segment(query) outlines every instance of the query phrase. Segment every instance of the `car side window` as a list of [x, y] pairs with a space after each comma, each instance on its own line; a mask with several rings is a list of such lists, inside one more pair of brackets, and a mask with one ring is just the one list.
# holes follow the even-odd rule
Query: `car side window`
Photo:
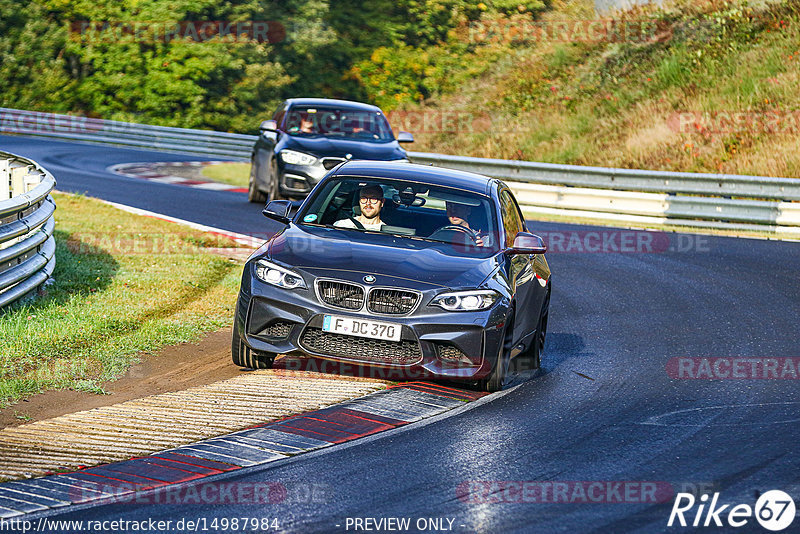
[[273, 120], [275, 120], [279, 129], [282, 127], [282, 123], [285, 115], [286, 106], [286, 102], [282, 102], [278, 107], [273, 115]]
[[508, 191], [506, 190], [501, 192], [500, 202], [501, 200], [501, 213], [506, 239], [506, 246], [511, 246], [515, 238], [518, 233], [524, 231], [524, 224], [518, 207], [516, 202]]

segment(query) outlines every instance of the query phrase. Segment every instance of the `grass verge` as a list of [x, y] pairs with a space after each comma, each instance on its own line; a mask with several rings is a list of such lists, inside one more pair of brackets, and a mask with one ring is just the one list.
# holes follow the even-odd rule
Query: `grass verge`
[[57, 205], [56, 220], [57, 263], [53, 283], [39, 299], [11, 307], [0, 315], [0, 409], [25, 397], [45, 390], [69, 388], [103, 394], [101, 383], [121, 375], [144, 353], [153, 352], [167, 345], [195, 340], [202, 334], [231, 324], [242, 264], [210, 253], [204, 249], [238, 247], [232, 241], [156, 219], [126, 213], [96, 200], [82, 196], [55, 193]]
[[201, 171], [203, 176], [213, 181], [241, 187], [247, 188], [249, 184], [250, 167], [250, 163], [228, 162], [204, 166]]

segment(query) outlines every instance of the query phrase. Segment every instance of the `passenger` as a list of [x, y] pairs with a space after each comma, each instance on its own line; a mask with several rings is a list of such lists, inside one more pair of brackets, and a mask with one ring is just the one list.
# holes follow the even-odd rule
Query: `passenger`
[[477, 228], [473, 228], [469, 222], [469, 218], [472, 212], [472, 207], [461, 203], [446, 201], [446, 206], [447, 216], [451, 225], [465, 228], [472, 231], [475, 236], [475, 244], [480, 247], [491, 246], [491, 236]]
[[368, 185], [361, 188], [359, 195], [359, 205], [361, 213], [358, 217], [339, 220], [334, 223], [334, 227], [347, 228], [359, 228], [355, 221], [361, 224], [365, 230], [380, 231], [385, 224], [381, 219], [380, 216], [385, 201], [382, 188], [377, 185]]

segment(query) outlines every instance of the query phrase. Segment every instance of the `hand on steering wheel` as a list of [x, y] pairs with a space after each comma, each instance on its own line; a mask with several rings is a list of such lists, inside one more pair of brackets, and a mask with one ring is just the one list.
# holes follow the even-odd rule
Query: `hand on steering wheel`
[[438, 229], [428, 237], [433, 238], [434, 234], [435, 235], [441, 232], [451, 231], [460, 232], [468, 236], [474, 244], [478, 246], [482, 246], [482, 239], [472, 230], [468, 228], [462, 226], [456, 225], [448, 225]]

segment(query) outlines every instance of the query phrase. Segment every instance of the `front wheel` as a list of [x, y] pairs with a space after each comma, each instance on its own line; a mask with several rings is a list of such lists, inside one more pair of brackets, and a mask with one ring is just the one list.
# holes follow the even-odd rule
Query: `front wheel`
[[549, 315], [550, 291], [548, 291], [545, 297], [540, 316], [533, 339], [530, 346], [525, 353], [518, 356], [520, 363], [526, 365], [528, 369], [533, 370], [541, 368], [541, 357], [546, 339], [547, 327]]
[[260, 353], [252, 350], [240, 337], [237, 327], [234, 325], [233, 329], [231, 350], [233, 363], [240, 367], [251, 369], [268, 369], [272, 368], [275, 355], [267, 353]]
[[257, 167], [255, 157], [251, 162], [251, 168], [249, 180], [248, 197], [248, 202], [255, 203], [266, 204], [266, 195], [262, 191], [258, 189], [257, 182]]
[[279, 181], [279, 172], [277, 162], [273, 159], [270, 165], [270, 173], [268, 201], [277, 200], [282, 200], [284, 195], [281, 195]]
[[488, 379], [482, 382], [482, 389], [488, 392], [496, 392], [502, 390], [507, 378], [513, 344], [513, 326], [514, 316], [512, 312], [505, 322], [505, 327], [502, 346], [501, 347], [493, 370]]
[[546, 337], [549, 314], [550, 291], [547, 292], [543, 306], [532, 347], [531, 348], [531, 360], [534, 369], [539, 369], [541, 366], [541, 357], [544, 347]]

